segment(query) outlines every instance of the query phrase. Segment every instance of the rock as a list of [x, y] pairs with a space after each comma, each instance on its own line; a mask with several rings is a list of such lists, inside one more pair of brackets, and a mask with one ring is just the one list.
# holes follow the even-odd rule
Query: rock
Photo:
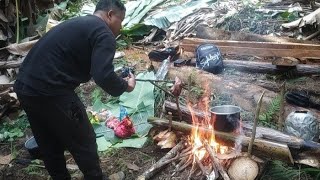
[[122, 180], [126, 177], [125, 176], [124, 172], [120, 171], [120, 172], [110, 175], [109, 178], [111, 180]]

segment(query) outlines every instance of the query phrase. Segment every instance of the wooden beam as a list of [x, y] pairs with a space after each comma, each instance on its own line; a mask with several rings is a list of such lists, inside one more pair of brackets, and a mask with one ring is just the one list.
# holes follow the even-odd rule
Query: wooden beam
[[[259, 48], [247, 47], [227, 46], [218, 46], [222, 54], [229, 54], [244, 55], [248, 55], [264, 57], [291, 57], [300, 58], [305, 57], [320, 58], [320, 50], [297, 49], [286, 49], [266, 48]], [[184, 50], [185, 51], [190, 52], [194, 52], [198, 45], [196, 44], [182, 44], [181, 46]]]
[[182, 45], [185, 44], [193, 44], [198, 45], [202, 43], [210, 43], [214, 44], [218, 46], [223, 46], [242, 47], [262, 48], [281, 49], [299, 49], [316, 50], [320, 51], [320, 44], [305, 44], [301, 43], [281, 42], [264, 42], [246, 41], [242, 41], [222, 40], [213, 40], [194, 38], [186, 38], [182, 40]]

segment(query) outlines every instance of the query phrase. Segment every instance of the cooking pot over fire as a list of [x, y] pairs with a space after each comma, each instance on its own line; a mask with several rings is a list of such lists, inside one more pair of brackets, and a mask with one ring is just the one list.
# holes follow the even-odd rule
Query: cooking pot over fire
[[219, 106], [215, 106], [210, 109], [211, 115], [211, 119], [214, 124], [214, 129], [218, 131], [231, 133], [238, 129], [238, 128], [240, 124], [240, 114], [241, 108], [237, 106], [229, 105], [223, 105]]

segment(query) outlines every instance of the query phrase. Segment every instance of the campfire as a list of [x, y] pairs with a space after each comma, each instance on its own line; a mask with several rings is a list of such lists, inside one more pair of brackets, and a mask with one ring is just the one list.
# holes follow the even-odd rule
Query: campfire
[[[192, 178], [197, 179], [204, 177], [207, 179], [216, 179], [219, 177], [219, 173], [224, 179], [229, 179], [228, 175], [224, 169], [231, 164], [231, 159], [235, 157], [241, 153], [241, 143], [229, 143], [221, 141], [217, 142], [215, 135], [215, 131], [214, 124], [217, 123], [215, 118], [211, 118], [210, 116], [204, 116], [204, 118], [200, 118], [195, 114], [191, 104], [189, 102], [188, 108], [191, 113], [193, 127], [190, 135], [186, 139], [184, 143], [184, 147], [179, 154], [180, 158], [176, 168], [177, 171], [180, 172], [189, 167], [190, 168], [188, 178]], [[209, 102], [206, 97], [200, 106], [205, 113], [205, 114], [209, 114]], [[233, 130], [234, 133], [241, 132], [241, 126], [240, 126]], [[203, 127], [209, 129], [209, 131], [202, 131]]]
[[[188, 103], [188, 110], [191, 112], [192, 126], [191, 132], [184, 137], [182, 139], [168, 154], [161, 159], [155, 167], [151, 167], [149, 172], [147, 171], [141, 179], [148, 179], [148, 177], [152, 176], [154, 169], [161, 167], [172, 162], [175, 162], [175, 169], [172, 175], [176, 175], [180, 176], [179, 173], [188, 172], [188, 179], [199, 179], [203, 178], [213, 180], [221, 177], [224, 179], [230, 179], [228, 174], [226, 171], [230, 166], [233, 159], [241, 155], [241, 139], [237, 136], [241, 134], [240, 115], [239, 109], [235, 106], [219, 106], [217, 109], [209, 108], [209, 98], [204, 97], [198, 105], [199, 109], [203, 111], [205, 115], [204, 116], [200, 116], [195, 112], [191, 103]], [[216, 137], [216, 130], [218, 129], [220, 133], [224, 133], [236, 138], [234, 140], [230, 141]], [[209, 112], [209, 110], [217, 112]], [[210, 113], [214, 115], [209, 116]], [[207, 90], [205, 94], [208, 94]], [[232, 112], [229, 115], [228, 112]]]

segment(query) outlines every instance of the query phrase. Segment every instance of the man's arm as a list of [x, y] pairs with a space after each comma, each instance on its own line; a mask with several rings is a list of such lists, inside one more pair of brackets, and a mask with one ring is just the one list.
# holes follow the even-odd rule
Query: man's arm
[[108, 93], [113, 96], [119, 96], [125, 92], [125, 91], [130, 92], [134, 89], [135, 84], [135, 80], [133, 75], [126, 81], [118, 76], [114, 71], [113, 60], [116, 48], [116, 43], [114, 38], [112, 34], [104, 33], [99, 35], [92, 44], [93, 45], [93, 49], [91, 57], [91, 68], [90, 72], [97, 85], [98, 85], [104, 90]]

